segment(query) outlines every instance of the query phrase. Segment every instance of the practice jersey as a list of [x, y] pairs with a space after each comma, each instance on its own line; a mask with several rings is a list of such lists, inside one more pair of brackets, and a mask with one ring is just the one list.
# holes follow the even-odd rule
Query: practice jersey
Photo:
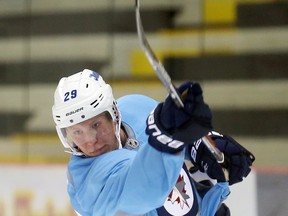
[[[187, 215], [193, 216], [197, 214], [198, 210], [198, 205], [197, 198], [193, 184], [188, 171], [184, 162], [183, 166], [180, 171], [176, 182], [173, 188], [170, 192], [162, 206], [146, 214], [148, 216], [156, 215], [163, 216], [179, 215], [183, 216]], [[118, 102], [118, 106], [120, 111], [122, 115], [122, 121], [128, 136], [128, 141], [123, 148], [133, 149], [137, 150], [137, 145], [132, 145], [136, 142], [140, 142], [143, 146], [148, 144], [148, 137], [145, 135], [142, 140], [140, 134], [145, 134], [146, 123], [143, 125], [144, 122], [141, 122], [139, 118], [138, 111], [139, 110], [134, 108], [137, 107], [142, 106], [143, 96], [130, 96], [121, 98]], [[153, 181], [166, 181], [165, 176], [161, 179], [158, 178]], [[132, 106], [126, 107], [127, 104], [134, 104], [137, 106]], [[152, 99], [147, 98], [148, 101]], [[149, 169], [152, 170], [153, 166]]]
[[96, 157], [91, 157], [85, 158], [76, 156], [72, 156], [68, 165], [68, 193], [73, 207], [77, 212], [83, 216], [109, 216], [116, 215], [120, 212], [128, 213], [132, 215], [143, 215], [152, 216], [157, 215], [157, 208], [161, 207], [165, 202], [171, 191], [178, 179], [184, 162], [184, 151], [177, 154], [171, 154], [160, 152], [148, 144], [148, 137], [145, 132], [146, 126], [146, 120], [151, 111], [156, 107], [158, 103], [150, 98], [139, 95], [130, 95], [120, 98], [117, 102], [122, 118], [123, 124], [129, 125], [132, 129], [139, 144], [138, 150], [131, 150], [123, 148], [106, 153]]

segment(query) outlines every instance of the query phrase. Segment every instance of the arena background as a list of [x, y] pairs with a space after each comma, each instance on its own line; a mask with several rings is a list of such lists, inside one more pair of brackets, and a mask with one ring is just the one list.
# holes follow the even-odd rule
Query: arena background
[[[68, 201], [62, 203], [57, 199], [67, 199], [49, 191], [43, 207], [39, 204], [45, 187], [52, 187], [54, 191], [60, 191], [59, 187], [65, 187], [65, 168], [69, 155], [64, 153], [56, 134], [51, 112], [54, 91], [60, 78], [87, 68], [97, 71], [112, 85], [116, 98], [132, 93], [141, 93], [152, 97], [160, 101], [166, 97], [166, 93], [152, 70], [139, 46], [136, 30], [134, 6], [134, 1], [120, 0], [48, 0], [1, 0], [0, 5], [0, 102], [0, 168], [1, 172], [0, 185], [0, 216], [21, 215], [73, 215]], [[252, 183], [249, 187], [242, 189], [245, 193], [240, 196], [237, 204], [241, 207], [237, 214], [244, 215], [245, 203], [249, 198], [256, 199], [256, 210], [252, 215], [267, 216], [288, 216], [287, 182], [288, 178], [287, 140], [288, 97], [288, 0], [141, 0], [141, 14], [145, 31], [152, 47], [177, 85], [185, 80], [192, 79], [200, 82], [203, 86], [205, 98], [213, 110], [213, 125], [218, 131], [230, 134], [255, 154], [256, 158]]]

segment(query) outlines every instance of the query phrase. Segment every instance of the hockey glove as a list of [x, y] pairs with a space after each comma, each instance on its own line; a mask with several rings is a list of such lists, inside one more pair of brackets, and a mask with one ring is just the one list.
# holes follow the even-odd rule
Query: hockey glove
[[172, 98], [168, 96], [163, 105], [160, 115], [161, 122], [164, 127], [177, 139], [184, 141], [186, 143], [192, 143], [201, 137], [208, 134], [208, 133], [212, 128], [211, 119], [212, 121], [212, 114], [210, 109], [208, 105], [204, 101], [202, 93], [202, 89], [199, 83], [195, 83], [190, 81], [181, 85], [178, 89], [179, 94], [183, 97], [184, 108], [180, 108], [176, 106]]
[[219, 149], [220, 150], [224, 153], [224, 155], [227, 159], [228, 163], [229, 179], [229, 184], [232, 185], [234, 184], [242, 181], [244, 177], [247, 177], [251, 170], [251, 168], [250, 168], [255, 160], [255, 156], [241, 145], [235, 140], [231, 137], [227, 135], [222, 135], [224, 136], [212, 134], [211, 137], [214, 141]]
[[[184, 143], [192, 143], [207, 134], [212, 128], [211, 122], [212, 116], [209, 106], [204, 103], [201, 86], [197, 83], [190, 81], [182, 85], [177, 89], [183, 98], [184, 107], [182, 108], [177, 107], [170, 95], [166, 99], [164, 103], [160, 103], [149, 117], [147, 123], [146, 133], [149, 135], [150, 144], [160, 150], [167, 152], [174, 152], [181, 151], [184, 147]], [[162, 142], [159, 142], [161, 136]], [[163, 137], [165, 137], [165, 141], [163, 141]]]
[[223, 182], [227, 180], [226, 179], [223, 171], [223, 167], [228, 169], [229, 175], [229, 186], [242, 181], [244, 177], [247, 177], [251, 170], [250, 166], [251, 166], [255, 159], [254, 155], [247, 150], [236, 141], [230, 137], [226, 135], [222, 135], [215, 132], [211, 132], [210, 136], [214, 141], [218, 149], [224, 153], [225, 160], [224, 164], [219, 164], [212, 155], [207, 149], [201, 139], [197, 141], [192, 145], [189, 148], [192, 163], [198, 166], [199, 170], [206, 173], [210, 178], [215, 179], [219, 182]]
[[149, 136], [148, 141], [150, 145], [151, 145], [158, 150], [164, 152], [172, 153], [176, 153], [184, 149], [184, 142], [174, 139], [173, 138], [167, 131], [159, 122], [159, 115], [157, 115], [160, 111], [158, 110], [161, 110], [161, 106], [158, 105], [155, 109], [149, 116], [147, 120], [146, 134]]

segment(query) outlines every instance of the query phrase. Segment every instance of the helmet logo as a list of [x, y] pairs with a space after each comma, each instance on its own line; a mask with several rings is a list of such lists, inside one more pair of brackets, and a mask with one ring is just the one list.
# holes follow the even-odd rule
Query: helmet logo
[[93, 71], [89, 76], [90, 78], [94, 78], [97, 82], [99, 78], [99, 74]]
[[67, 113], [66, 112], [66, 116], [69, 116], [84, 110], [84, 108], [82, 107], [80, 108], [79, 108], [73, 111], [71, 111]]

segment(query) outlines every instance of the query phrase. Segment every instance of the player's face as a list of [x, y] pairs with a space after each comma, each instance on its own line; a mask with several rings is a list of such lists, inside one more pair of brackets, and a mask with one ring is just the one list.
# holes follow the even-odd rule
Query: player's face
[[102, 154], [113, 150], [118, 149], [118, 142], [115, 133], [115, 128], [116, 128], [115, 124], [111, 118], [108, 118], [107, 114], [103, 113], [92, 118], [78, 124], [66, 128], [67, 136], [69, 136], [72, 140], [86, 156], [92, 157], [93, 156], [97, 156]]

